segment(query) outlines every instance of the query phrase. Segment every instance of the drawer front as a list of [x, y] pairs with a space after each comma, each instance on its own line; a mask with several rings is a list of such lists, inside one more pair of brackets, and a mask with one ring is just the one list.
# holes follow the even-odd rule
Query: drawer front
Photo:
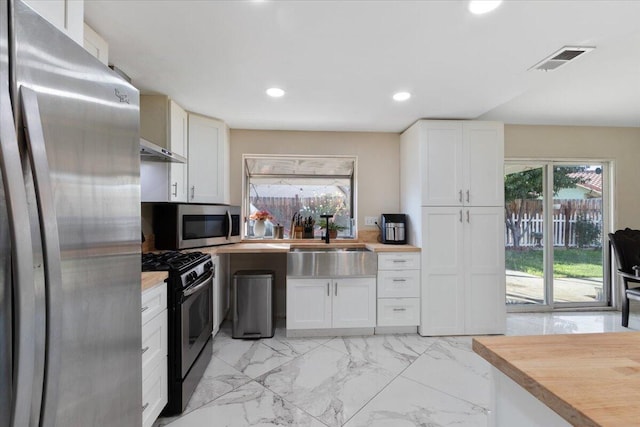
[[141, 348], [142, 354], [142, 367], [143, 379], [151, 368], [157, 364], [157, 361], [167, 356], [168, 352], [168, 325], [167, 310], [165, 310], [142, 326], [142, 344]]
[[420, 295], [420, 270], [383, 270], [378, 272], [377, 281], [377, 294], [378, 298], [418, 298]]
[[377, 313], [378, 319], [377, 326], [417, 326], [420, 322], [420, 298], [382, 298], [378, 300], [378, 308]]
[[143, 376], [142, 389], [142, 403], [143, 401], [142, 412], [142, 427], [151, 427], [168, 401], [168, 390], [167, 357], [163, 357], [158, 363], [151, 367], [151, 371], [145, 376]]
[[163, 283], [147, 290], [142, 293], [142, 302], [141, 307], [142, 325], [143, 325], [167, 308], [167, 292], [166, 283]]
[[420, 269], [420, 253], [414, 252], [390, 252], [386, 253], [378, 253], [378, 270], [387, 270], [410, 269]]

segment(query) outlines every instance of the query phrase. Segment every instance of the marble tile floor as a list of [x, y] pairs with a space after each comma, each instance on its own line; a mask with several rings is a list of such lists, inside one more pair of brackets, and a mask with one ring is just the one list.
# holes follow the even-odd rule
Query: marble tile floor
[[[277, 328], [274, 338], [253, 341], [235, 340], [231, 338], [230, 324], [226, 323], [213, 340], [213, 357], [185, 412], [179, 417], [157, 419], [153, 427], [286, 426], [394, 426], [486, 426], [489, 403], [489, 365], [471, 350], [471, 337], [421, 337], [417, 334], [401, 335], [377, 335], [364, 337], [286, 338], [284, 327]], [[511, 313], [507, 315], [507, 335], [524, 335], [640, 331], [640, 315], [631, 315], [629, 329], [620, 325], [621, 314], [615, 311], [595, 312]]]

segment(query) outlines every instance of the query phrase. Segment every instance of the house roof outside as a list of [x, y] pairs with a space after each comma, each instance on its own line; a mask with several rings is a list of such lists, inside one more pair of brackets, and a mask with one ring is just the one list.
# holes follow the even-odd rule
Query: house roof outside
[[586, 189], [599, 194], [602, 194], [602, 172], [598, 173], [595, 171], [585, 171], [581, 172], [576, 172], [568, 174], [569, 177], [574, 178], [581, 178], [583, 182], [575, 185], [578, 187], [584, 188]]

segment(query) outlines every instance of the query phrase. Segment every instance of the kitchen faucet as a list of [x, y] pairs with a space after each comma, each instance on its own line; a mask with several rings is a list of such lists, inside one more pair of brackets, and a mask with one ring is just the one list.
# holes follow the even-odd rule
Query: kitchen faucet
[[325, 219], [325, 234], [324, 239], [326, 244], [329, 244], [330, 242], [329, 229], [329, 219], [333, 217], [333, 215], [329, 215], [325, 214], [326, 215], [319, 215], [322, 216], [320, 217]]

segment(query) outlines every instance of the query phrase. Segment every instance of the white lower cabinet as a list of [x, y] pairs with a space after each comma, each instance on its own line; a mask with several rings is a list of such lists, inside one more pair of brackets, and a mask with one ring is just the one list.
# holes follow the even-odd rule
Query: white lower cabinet
[[287, 278], [287, 329], [314, 329], [374, 327], [376, 322], [376, 278], [317, 278], [307, 279]]
[[221, 325], [224, 320], [229, 308], [229, 285], [223, 273], [221, 256], [217, 255], [212, 256], [213, 270], [214, 274], [213, 279], [213, 326], [212, 335], [215, 336], [219, 331]]
[[417, 326], [420, 322], [420, 302], [419, 298], [379, 298], [377, 310], [378, 326]]
[[168, 401], [168, 377], [167, 368], [168, 346], [168, 322], [166, 296], [166, 284], [163, 282], [142, 292], [142, 344], [141, 348], [142, 356], [142, 409], [143, 427], [151, 427]]
[[505, 322], [504, 223], [504, 207], [424, 207], [423, 212], [423, 241], [421, 325], [419, 331], [421, 335], [496, 334], [504, 333]]
[[378, 254], [377, 301], [377, 326], [417, 326], [420, 322], [420, 254], [411, 252], [386, 252]]

